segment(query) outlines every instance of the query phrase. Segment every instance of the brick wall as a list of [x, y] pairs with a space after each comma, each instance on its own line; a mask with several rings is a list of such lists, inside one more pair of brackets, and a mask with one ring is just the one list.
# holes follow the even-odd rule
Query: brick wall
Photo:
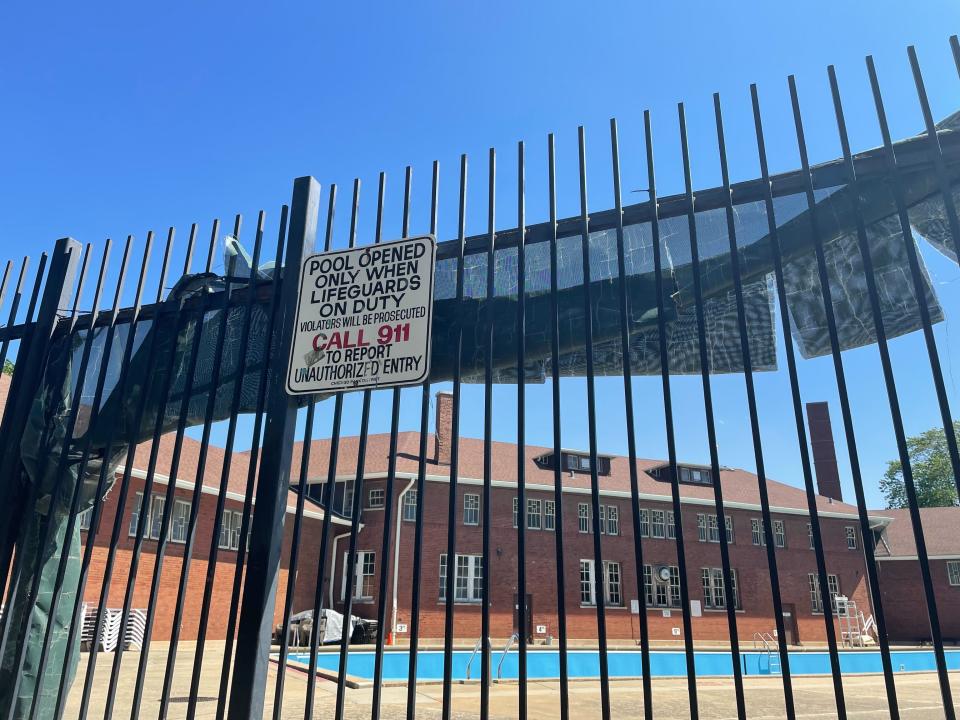
[[[881, 594], [889, 637], [899, 640], [916, 641], [931, 640], [931, 635], [918, 560], [889, 560], [878, 563]], [[946, 640], [960, 643], [960, 587], [949, 585], [946, 560], [931, 560], [930, 565], [942, 634]]]

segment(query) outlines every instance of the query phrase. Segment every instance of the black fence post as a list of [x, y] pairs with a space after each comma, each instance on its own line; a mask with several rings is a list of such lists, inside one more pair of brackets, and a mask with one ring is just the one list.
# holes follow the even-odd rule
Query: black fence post
[[[11, 407], [5, 418], [7, 428], [20, 429], [24, 427], [38, 386], [42, 379], [47, 351], [59, 318], [60, 308], [68, 308], [81, 255], [81, 244], [68, 236], [56, 242], [36, 322], [33, 328], [21, 343], [8, 401]], [[19, 431], [4, 432], [0, 440], [0, 584], [6, 580], [18, 529], [14, 526], [15, 518], [22, 516], [18, 509], [23, 501], [21, 494], [23, 488], [17, 480], [19, 469]], [[40, 275], [35, 282], [40, 283]]]
[[274, 344], [268, 377], [267, 415], [240, 618], [230, 699], [229, 720], [244, 720], [263, 717], [273, 620], [290, 475], [293, 442], [298, 404], [285, 390], [287, 365], [292, 341], [299, 275], [302, 259], [313, 251], [318, 214], [320, 185], [313, 177], [302, 177], [295, 180], [277, 318], [281, 329], [280, 343]]

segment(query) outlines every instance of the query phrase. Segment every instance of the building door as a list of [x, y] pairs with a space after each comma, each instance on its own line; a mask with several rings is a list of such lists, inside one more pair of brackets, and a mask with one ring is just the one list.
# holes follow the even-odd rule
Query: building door
[[[533, 623], [532, 600], [532, 594], [526, 594], [526, 619], [525, 626], [528, 644], [533, 642]], [[520, 610], [518, 602], [518, 596], [515, 592], [513, 597], [514, 607], [514, 631], [519, 635], [520, 623]]]
[[799, 643], [796, 616], [796, 608], [794, 604], [784, 604], [782, 607], [784, 630], [785, 634], [785, 640], [788, 645], [794, 645]]

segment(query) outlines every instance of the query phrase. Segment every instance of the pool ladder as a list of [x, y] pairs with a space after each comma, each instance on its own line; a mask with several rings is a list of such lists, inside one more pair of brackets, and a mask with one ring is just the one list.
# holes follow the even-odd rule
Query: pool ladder
[[[519, 635], [514, 632], [511, 636], [503, 650], [497, 668], [497, 680], [502, 679], [502, 668], [506, 657], [515, 642], [519, 641]], [[466, 665], [465, 680], [471, 680], [471, 675], [472, 663], [477, 655], [480, 651], [484, 642], [484, 638], [480, 638], [477, 642]], [[486, 640], [488, 649], [492, 650], [489, 636]]]
[[758, 649], [762, 648], [766, 652], [768, 670], [769, 674], [781, 674], [781, 669], [780, 660], [776, 641], [770, 633], [762, 632], [755, 632], [753, 636], [754, 648]]

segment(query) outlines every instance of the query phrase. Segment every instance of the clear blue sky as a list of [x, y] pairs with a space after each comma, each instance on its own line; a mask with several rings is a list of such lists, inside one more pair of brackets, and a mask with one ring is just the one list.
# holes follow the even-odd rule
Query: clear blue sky
[[[748, 83], [759, 84], [774, 172], [798, 166], [786, 85], [787, 74], [797, 75], [814, 161], [828, 160], [840, 154], [824, 68], [838, 66], [855, 150], [879, 143], [863, 59], [870, 52], [877, 59], [895, 137], [905, 137], [922, 127], [904, 48], [917, 45], [937, 118], [960, 107], [960, 85], [949, 54], [948, 36], [960, 29], [960, 6], [944, 1], [905, 6], [891, 2], [591, 3], [532, 2], [335, 4], [307, 3], [192, 3], [84, 5], [7, 4], [0, 13], [0, 138], [3, 169], [0, 215], [1, 258], [38, 253], [64, 234], [90, 243], [177, 225], [183, 238], [190, 223], [244, 212], [248, 231], [259, 208], [266, 208], [274, 222], [296, 176], [310, 174], [347, 192], [354, 177], [362, 178], [360, 242], [370, 242], [377, 172], [388, 172], [387, 237], [398, 236], [403, 167], [414, 166], [414, 231], [426, 229], [430, 162], [442, 162], [441, 240], [455, 235], [457, 166], [460, 152], [471, 155], [468, 230], [485, 228], [486, 150], [494, 145], [500, 156], [500, 226], [514, 225], [515, 145], [520, 138], [528, 142], [529, 221], [545, 220], [545, 134], [557, 132], [561, 215], [577, 213], [576, 127], [583, 123], [589, 136], [591, 208], [611, 206], [607, 121], [615, 115], [621, 123], [624, 187], [645, 188], [641, 112], [650, 108], [655, 122], [661, 195], [681, 191], [675, 102], [686, 101], [698, 188], [718, 183], [711, 94], [718, 90], [723, 97], [734, 180], [758, 175], [749, 106]], [[867, 487], [873, 487], [895, 450], [874, 348], [846, 353]], [[785, 371], [758, 378], [768, 473], [787, 482], [801, 482]], [[916, 336], [892, 344], [910, 433], [938, 423], [925, 356]], [[721, 463], [754, 468], [741, 377], [715, 380]], [[948, 318], [936, 329], [954, 406], [960, 406], [954, 375], [957, 338], [950, 325], [960, 302], [957, 267], [925, 251]], [[708, 461], [699, 381], [681, 377], [675, 384], [681, 459]], [[658, 379], [641, 377], [637, 382], [639, 451], [648, 457], [665, 457]], [[601, 451], [624, 452], [622, 384], [614, 380], [599, 380]], [[565, 385], [565, 445], [587, 447], [583, 382]], [[827, 359], [801, 362], [804, 400], [836, 399], [831, 368]], [[529, 388], [528, 442], [550, 444], [549, 386]], [[510, 440], [514, 432], [514, 389], [497, 388], [497, 437]], [[466, 388], [463, 434], [479, 436], [482, 430], [481, 388]], [[404, 391], [403, 427], [415, 429], [420, 392]], [[389, 394], [378, 397], [374, 430], [387, 431]], [[838, 405], [832, 403], [842, 469], [847, 472]], [[358, 401], [350, 400], [345, 432], [356, 432]], [[340, 204], [337, 241], [346, 241], [347, 205]], [[319, 435], [328, 428], [326, 409], [318, 415]]]

